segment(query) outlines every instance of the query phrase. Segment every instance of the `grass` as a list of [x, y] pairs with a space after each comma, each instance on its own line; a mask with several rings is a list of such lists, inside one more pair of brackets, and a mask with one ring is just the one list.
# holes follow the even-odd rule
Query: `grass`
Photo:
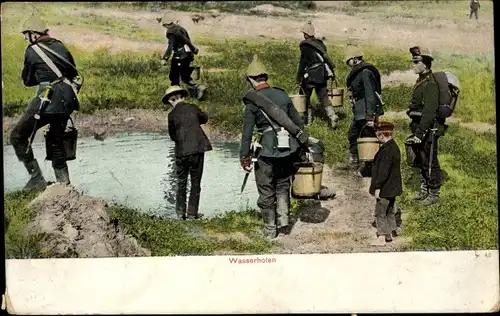
[[40, 245], [40, 241], [45, 236], [36, 234], [30, 234], [25, 231], [25, 225], [28, 223], [32, 216], [31, 210], [28, 206], [29, 202], [35, 198], [40, 191], [33, 190], [29, 191], [21, 191], [5, 194], [4, 214], [5, 226], [4, 228], [5, 234], [6, 258], [19, 259], [27, 259], [45, 257], [50, 257], [50, 255], [44, 252]]
[[[423, 209], [407, 198], [416, 190], [416, 177], [411, 169], [404, 165], [405, 192], [401, 199], [401, 204], [407, 216], [404, 233], [413, 238], [407, 249], [497, 249], [498, 215], [496, 164], [496, 135], [479, 134], [451, 125], [447, 135], [440, 140], [440, 161], [448, 177], [442, 189], [442, 203]], [[196, 45], [205, 45], [218, 55], [200, 55], [196, 60], [205, 68], [225, 68], [232, 71], [220, 72], [204, 72], [202, 81], [209, 86], [207, 101], [196, 102], [209, 113], [211, 126], [236, 135], [241, 131], [242, 97], [247, 88], [244, 76], [248, 58], [257, 52], [271, 74], [272, 83], [292, 93], [298, 55], [298, 43], [287, 41], [271, 41], [267, 42], [235, 40], [217, 41], [205, 39], [196, 41]], [[117, 207], [110, 210], [139, 241], [152, 250], [154, 255], [201, 254], [230, 250], [237, 252], [267, 252], [273, 247], [259, 238], [255, 231], [261, 221], [252, 212], [230, 213], [218, 218], [197, 223], [182, 223], [153, 218], [125, 208]], [[140, 53], [110, 55], [104, 50], [91, 54], [70, 46], [79, 68], [83, 70], [86, 82], [81, 94], [82, 112], [91, 113], [99, 109], [124, 108], [143, 108], [154, 109], [163, 107], [160, 100], [168, 81], [168, 68], [160, 67], [157, 55]], [[493, 93], [494, 81], [492, 56], [481, 54], [472, 55], [438, 54], [433, 67], [436, 71], [449, 69], [460, 78], [462, 85], [461, 97], [455, 116], [466, 121], [496, 123]], [[23, 88], [19, 78], [25, 44], [18, 34], [2, 32], [2, 71], [5, 87], [2, 91], [4, 115], [9, 116], [21, 113], [34, 93], [34, 88]], [[43, 256], [36, 248], [36, 237], [23, 237], [21, 228], [30, 218], [26, 203], [34, 197], [33, 193], [6, 194], [6, 217], [9, 222], [6, 238], [8, 258]], [[327, 129], [326, 124], [318, 119], [309, 129], [310, 134], [325, 141], [327, 163], [332, 165], [344, 161], [347, 149], [346, 135], [351, 115], [347, 97], [342, 110], [347, 117], [334, 132]], [[383, 74], [411, 68], [407, 52], [364, 46], [365, 59], [376, 65]], [[383, 94], [388, 110], [405, 110], [411, 96], [411, 87], [402, 85], [394, 87], [384, 87]], [[331, 57], [337, 65], [336, 73], [341, 86], [349, 68], [342, 62], [344, 45], [328, 42]], [[103, 23], [90, 24], [96, 28], [103, 27], [131, 39], [141, 32], [122, 22]], [[406, 121], [397, 121], [397, 140], [404, 155], [403, 139], [409, 132]], [[229, 236], [239, 231], [249, 238], [217, 238], [218, 234]], [[95, 17], [88, 16], [74, 22], [82, 23]], [[301, 204], [294, 200], [295, 207]]]

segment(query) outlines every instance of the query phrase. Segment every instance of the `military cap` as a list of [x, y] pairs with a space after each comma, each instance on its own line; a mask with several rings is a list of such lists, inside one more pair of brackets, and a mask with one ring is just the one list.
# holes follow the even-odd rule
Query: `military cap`
[[162, 101], [164, 104], [168, 104], [168, 100], [172, 95], [177, 94], [181, 94], [181, 96], [185, 97], [188, 95], [188, 91], [185, 89], [177, 85], [173, 85], [167, 89], [162, 99]]
[[45, 23], [37, 14], [34, 14], [28, 18], [24, 23], [22, 27], [21, 33], [30, 32], [36, 32], [42, 34], [47, 33], [48, 30]]
[[346, 64], [348, 64], [350, 59], [354, 58], [358, 58], [363, 57], [363, 53], [358, 47], [352, 46], [348, 46], [345, 53], [345, 60]]
[[158, 17], [156, 20], [163, 25], [166, 24], [168, 24], [167, 25], [175, 22], [175, 19], [171, 16], [172, 15], [167, 13], [162, 16], [163, 17]]
[[413, 62], [417, 62], [421, 61], [428, 66], [430, 66], [433, 60], [434, 60], [429, 52], [425, 51], [422, 51], [419, 46], [414, 46], [409, 49], [409, 50], [412, 55], [412, 60]]
[[314, 36], [315, 34], [315, 29], [313, 25], [312, 26], [312, 21], [309, 21], [303, 25], [300, 31], [305, 34], [310, 36]]
[[380, 122], [375, 126], [376, 131], [385, 132], [392, 132], [394, 129], [394, 124], [390, 122], [384, 121]]
[[246, 76], [251, 77], [256, 77], [260, 75], [266, 75], [268, 74], [263, 64], [259, 60], [257, 55], [254, 55], [252, 61], [249, 65], [246, 72]]

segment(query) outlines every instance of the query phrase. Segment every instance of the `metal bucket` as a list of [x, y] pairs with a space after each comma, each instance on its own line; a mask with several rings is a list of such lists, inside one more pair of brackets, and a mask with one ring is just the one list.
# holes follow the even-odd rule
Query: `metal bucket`
[[193, 66], [193, 71], [191, 76], [193, 80], [200, 80], [201, 76], [201, 67], [199, 66], [195, 66], [194, 68]]
[[412, 141], [413, 135], [410, 135], [404, 142], [406, 154], [406, 161], [409, 166], [414, 167], [415, 167], [416, 158], [415, 143]]
[[[78, 135], [78, 131], [74, 125], [73, 121], [70, 116], [69, 120], [71, 121], [71, 126], [68, 126], [64, 133], [63, 132], [63, 137], [64, 149], [66, 153], [66, 161], [76, 160], [77, 141]], [[48, 132], [43, 136], [45, 136], [46, 152], [46, 160], [52, 160], [53, 156], [52, 146], [53, 144], [53, 140]]]
[[335, 87], [333, 87], [333, 82], [332, 80], [332, 85], [328, 92], [328, 96], [330, 101], [332, 105], [332, 107], [341, 107], [343, 106], [343, 102], [344, 90], [343, 88], [338, 88], [335, 80]]
[[315, 162], [301, 162], [293, 164], [297, 170], [293, 178], [292, 187], [292, 196], [300, 198], [312, 198], [317, 196], [320, 192], [321, 188], [323, 168], [323, 164]]
[[304, 94], [299, 94], [289, 95], [295, 108], [296, 108], [297, 112], [302, 113], [306, 112], [307, 108], [306, 107], [306, 98], [305, 94], [302, 88], [300, 88]]
[[375, 155], [378, 151], [379, 150], [380, 144], [379, 140], [375, 137], [365, 137], [361, 138], [358, 138], [357, 142], [359, 159], [361, 161], [373, 161]]

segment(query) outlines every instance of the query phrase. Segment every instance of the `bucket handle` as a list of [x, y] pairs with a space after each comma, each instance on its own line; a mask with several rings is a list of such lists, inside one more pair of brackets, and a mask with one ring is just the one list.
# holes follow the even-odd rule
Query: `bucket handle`
[[[365, 124], [361, 129], [358, 135], [358, 139], [359, 138], [366, 127], [368, 127], [367, 123], [365, 123]], [[374, 131], [375, 131], [375, 127], [371, 127]]]
[[73, 119], [72, 120], [71, 116], [69, 116], [69, 121], [70, 121], [73, 128], [75, 127]]
[[304, 96], [306, 94], [304, 89], [303, 89], [302, 85], [299, 85], [299, 95], [301, 90], [303, 93]]
[[333, 89], [338, 87], [338, 84], [336, 78], [335, 80], [331, 80], [331, 84], [330, 87], [332, 91]]

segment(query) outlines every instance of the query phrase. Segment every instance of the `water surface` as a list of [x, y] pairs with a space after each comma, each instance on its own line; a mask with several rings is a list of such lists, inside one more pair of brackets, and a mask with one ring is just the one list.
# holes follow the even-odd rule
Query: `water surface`
[[[175, 215], [175, 196], [174, 145], [167, 135], [143, 133], [128, 133], [107, 138], [103, 141], [87, 138], [79, 139], [77, 146], [77, 159], [68, 162], [72, 184], [88, 195], [99, 197], [110, 203], [116, 203], [140, 209], [146, 212], [170, 217]], [[211, 216], [232, 210], [242, 210], [248, 207], [256, 208], [257, 192], [253, 172], [250, 175], [244, 192], [240, 195], [240, 188], [245, 174], [240, 166], [238, 156], [239, 142], [212, 142], [213, 150], [205, 154], [204, 171], [201, 184], [200, 212], [207, 216]], [[4, 191], [8, 192], [21, 189], [28, 180], [28, 174], [21, 162], [17, 160], [11, 145], [4, 147]], [[45, 142], [38, 142], [33, 145], [34, 153], [47, 181], [56, 181], [50, 161], [45, 161]]]

